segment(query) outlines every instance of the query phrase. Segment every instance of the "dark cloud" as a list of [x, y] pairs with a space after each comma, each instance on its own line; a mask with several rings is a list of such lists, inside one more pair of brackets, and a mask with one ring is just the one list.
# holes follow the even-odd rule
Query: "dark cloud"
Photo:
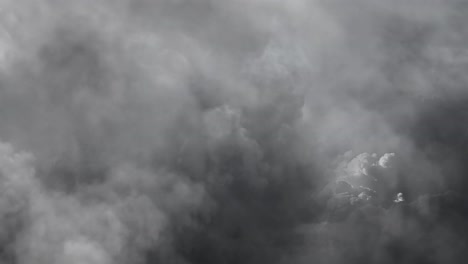
[[466, 152], [466, 54], [465, 3], [461, 1], [373, 1], [233, 0], [225, 1], [147, 0], [91, 1], [18, 0], [0, 2], [0, 178], [0, 258], [3, 263], [172, 263], [176, 264], [227, 263], [457, 263], [465, 259], [467, 207]]

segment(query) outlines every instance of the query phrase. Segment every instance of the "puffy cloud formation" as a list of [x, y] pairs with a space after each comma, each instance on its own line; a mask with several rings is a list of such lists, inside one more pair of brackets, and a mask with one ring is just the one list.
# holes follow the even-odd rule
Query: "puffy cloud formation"
[[[19, 263], [123, 263], [130, 261], [137, 263], [142, 250], [148, 250], [158, 245], [164, 237], [163, 231], [168, 224], [162, 199], [157, 203], [152, 201], [149, 193], [145, 193], [142, 186], [129, 181], [145, 181], [145, 188], [150, 188], [154, 191], [161, 187], [160, 193], [165, 199], [174, 194], [170, 201], [171, 209], [185, 210], [185, 206], [197, 206], [203, 194], [202, 188], [192, 187], [176, 179], [174, 175], [162, 176], [155, 180], [146, 172], [128, 168], [119, 169], [107, 185], [96, 185], [81, 191], [82, 193], [74, 195], [46, 189], [38, 178], [32, 165], [32, 157], [29, 153], [16, 152], [11, 145], [1, 143], [0, 148], [1, 152], [2, 192], [2, 224], [6, 230], [2, 242], [6, 245], [14, 246], [8, 254]], [[131, 186], [135, 190], [130, 192], [124, 191]], [[14, 241], [8, 241], [14, 236]]]
[[199, 1], [181, 0], [0, 0], [0, 244], [0, 263], [91, 263], [101, 264], [164, 263], [181, 264], [240, 263], [457, 263], [466, 258], [466, 204], [468, 139], [466, 134], [467, 60], [466, 4], [461, 0], [435, 1], [424, 0], [387, 2], [330, 0], [254, 0]]
[[386, 153], [380, 158], [378, 162], [379, 166], [383, 167], [384, 168], [388, 168], [394, 166], [392, 163], [395, 157], [395, 153]]

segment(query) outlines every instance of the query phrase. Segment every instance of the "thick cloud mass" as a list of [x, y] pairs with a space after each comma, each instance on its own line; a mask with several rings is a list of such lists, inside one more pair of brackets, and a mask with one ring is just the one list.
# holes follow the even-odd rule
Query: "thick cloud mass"
[[38, 264], [126, 264], [167, 263], [178, 264], [339, 263], [461, 263], [467, 256], [468, 187], [466, 154], [468, 150], [467, 109], [468, 32], [465, 26], [468, 4], [463, 0], [370, 1], [318, 0], [111, 0], [0, 0], [0, 263]]

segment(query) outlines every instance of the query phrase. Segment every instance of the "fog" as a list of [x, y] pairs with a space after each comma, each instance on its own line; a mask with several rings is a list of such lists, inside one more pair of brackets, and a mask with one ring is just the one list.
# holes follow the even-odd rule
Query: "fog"
[[467, 253], [468, 184], [466, 158], [468, 147], [468, 77], [467, 19], [468, 3], [462, 0], [371, 1], [317, 0], [93, 0], [0, 0], [0, 263], [140, 264], [153, 263], [185, 264], [286, 263], [462, 263]]

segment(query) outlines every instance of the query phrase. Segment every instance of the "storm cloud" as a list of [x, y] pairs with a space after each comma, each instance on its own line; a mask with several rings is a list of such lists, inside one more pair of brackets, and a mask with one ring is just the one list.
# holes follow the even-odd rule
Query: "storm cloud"
[[467, 3], [463, 1], [402, 1], [240, 0], [119, 0], [115, 1], [1, 0], [0, 11], [0, 263], [84, 263], [88, 264], [139, 263], [209, 264], [216, 263], [458, 263], [466, 257], [467, 179], [466, 155], [468, 147], [467, 77], [468, 59], [466, 20]]

